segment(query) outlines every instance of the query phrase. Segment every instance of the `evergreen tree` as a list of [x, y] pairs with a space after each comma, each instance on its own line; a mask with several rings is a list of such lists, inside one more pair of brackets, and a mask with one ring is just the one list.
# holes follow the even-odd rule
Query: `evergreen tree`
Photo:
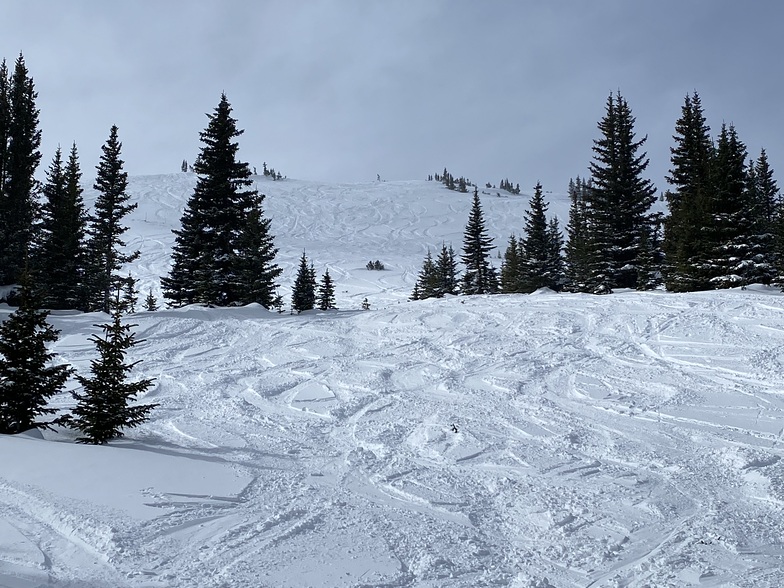
[[522, 251], [522, 257], [520, 261], [521, 292], [529, 293], [543, 287], [555, 287], [556, 276], [550, 274], [556, 269], [551, 267], [552, 263], [552, 248], [546, 215], [548, 206], [544, 201], [541, 183], [537, 183], [534, 189], [534, 194], [530, 201], [530, 208], [525, 213], [525, 237], [520, 240]]
[[140, 361], [128, 363], [126, 357], [129, 350], [142, 341], [136, 340], [132, 328], [137, 325], [122, 324], [119, 305], [116, 300], [112, 304], [112, 319], [110, 323], [97, 326], [103, 330], [103, 336], [95, 335], [91, 338], [99, 354], [99, 358], [91, 362], [91, 377], [76, 376], [83, 389], [82, 393], [72, 393], [77, 403], [67, 424], [82, 433], [77, 442], [95, 444], [103, 444], [123, 436], [125, 429], [136, 427], [148, 420], [149, 414], [158, 404], [134, 405], [130, 404], [153, 385], [154, 379], [128, 380], [129, 374]]
[[438, 278], [438, 286], [439, 298], [448, 295], [456, 295], [458, 292], [457, 263], [454, 251], [451, 244], [448, 246], [442, 242], [442, 247], [435, 264], [436, 273]]
[[255, 302], [270, 310], [277, 305], [279, 297], [277, 293], [277, 278], [281, 275], [282, 269], [273, 262], [278, 250], [275, 246], [270, 230], [271, 220], [264, 217], [261, 205], [264, 195], [260, 195], [248, 214], [244, 229], [238, 244], [237, 264], [239, 271], [239, 285], [238, 289], [240, 301], [245, 304]]
[[89, 219], [87, 231], [88, 237], [87, 245], [88, 265], [87, 287], [89, 309], [110, 313], [112, 292], [120, 286], [123, 279], [118, 273], [124, 264], [134, 261], [139, 257], [139, 250], [129, 254], [122, 251], [126, 244], [121, 238], [128, 228], [122, 225], [123, 218], [137, 207], [137, 203], [127, 204], [130, 198], [126, 191], [128, 183], [127, 174], [123, 169], [124, 162], [120, 157], [122, 145], [118, 139], [118, 129], [115, 125], [111, 127], [109, 138], [102, 148], [103, 152], [99, 161], [94, 187], [99, 193], [95, 203], [93, 215]]
[[308, 310], [313, 310], [315, 303], [315, 277], [312, 263], [309, 267], [307, 256], [303, 250], [298, 271], [292, 291], [292, 299], [291, 303], [292, 309], [298, 313]]
[[421, 295], [419, 289], [419, 281], [417, 280], [414, 285], [414, 288], [410, 297], [409, 296], [409, 300], [414, 301], [419, 300], [421, 299]]
[[334, 283], [327, 268], [324, 273], [318, 289], [318, 308], [323, 311], [336, 309], [335, 292]]
[[441, 297], [440, 288], [440, 281], [438, 271], [429, 249], [427, 255], [423, 263], [422, 269], [420, 270], [415, 287], [417, 294], [417, 300], [421, 300], [429, 298]]
[[163, 294], [174, 307], [197, 302], [221, 306], [258, 302], [268, 308], [275, 303], [275, 280], [281, 271], [271, 262], [276, 252], [269, 231], [269, 221], [263, 218], [261, 204], [263, 198], [252, 187], [251, 173], [248, 164], [237, 160], [238, 144], [235, 139], [244, 132], [238, 129], [226, 96], [222, 94], [221, 99], [200, 137], [204, 144], [194, 165], [194, 171], [199, 175], [196, 187], [181, 218], [181, 229], [173, 231], [176, 236], [170, 274], [162, 279]]
[[149, 290], [143, 306], [146, 311], [153, 312], [158, 310], [158, 306], [157, 299], [153, 295], [151, 290]]
[[754, 227], [755, 215], [753, 198], [748, 189], [746, 162], [746, 147], [739, 139], [733, 126], [722, 125], [711, 169], [713, 190], [708, 204], [709, 222], [702, 233], [706, 236], [708, 257], [703, 269], [712, 288], [724, 288], [745, 284], [747, 280], [747, 273], [753, 262], [750, 240]]
[[607, 99], [605, 116], [597, 125], [603, 137], [594, 141], [594, 158], [590, 165], [592, 177], [592, 188], [589, 192], [589, 246], [592, 251], [591, 286], [593, 292], [605, 292], [612, 288], [636, 288], [641, 235], [651, 230], [653, 220], [650, 209], [655, 200], [655, 189], [651, 181], [641, 177], [649, 164], [646, 153], [637, 153], [647, 139], [635, 140], [634, 126], [635, 120], [625, 99], [618, 93], [615, 97], [611, 94]]
[[[38, 216], [37, 196], [40, 188], [35, 176], [41, 157], [40, 151], [41, 133], [38, 127], [39, 111], [35, 103], [37, 96], [32, 79], [29, 74], [22, 55], [20, 53], [9, 82], [3, 82], [5, 87], [0, 88], [0, 125], [8, 125], [0, 130], [0, 135], [7, 134], [7, 143], [3, 147], [5, 151], [1, 175], [0, 196], [0, 284], [10, 284], [18, 281], [26, 262], [34, 237], [35, 221]], [[2, 97], [7, 86], [7, 103]]]
[[181, 166], [181, 171], [183, 172], [187, 172], [188, 170], [188, 165], [187, 160], [183, 159]]
[[34, 251], [35, 257], [34, 263], [36, 284], [41, 293], [41, 303], [43, 307], [53, 309], [74, 309], [85, 310], [84, 282], [86, 266], [85, 236], [87, 217], [82, 197], [81, 176], [76, 145], [73, 144], [67, 164], [63, 167], [61, 152], [58, 148], [47, 174], [47, 180], [43, 188], [45, 201], [43, 205], [39, 244]]
[[139, 293], [136, 287], [136, 281], [129, 273], [122, 283], [122, 292], [121, 299], [119, 303], [121, 312], [128, 313], [136, 313], [136, 306], [137, 298]]
[[507, 247], [504, 254], [504, 260], [501, 267], [500, 276], [500, 289], [501, 293], [518, 293], [522, 292], [521, 275], [522, 270], [521, 266], [522, 260], [520, 244], [513, 233], [509, 239]]
[[747, 266], [744, 276], [746, 283], [761, 283], [767, 285], [773, 282], [778, 274], [775, 236], [776, 220], [776, 208], [779, 197], [777, 185], [767, 158], [766, 152], [763, 148], [756, 162], [750, 162], [747, 171], [747, 185], [748, 197], [753, 211], [751, 232], [749, 236], [750, 262]]
[[23, 275], [19, 306], [0, 326], [0, 433], [7, 434], [19, 433], [29, 429], [46, 427], [47, 423], [37, 421], [37, 416], [53, 414], [57, 411], [46, 406], [49, 399], [62, 390], [72, 371], [70, 367], [63, 365], [51, 365], [56, 355], [47, 349], [47, 345], [57, 341], [59, 332], [47, 323], [48, 311], [39, 309], [37, 302], [27, 283], [27, 278]]
[[[11, 119], [10, 90], [9, 86], [10, 78], [5, 58], [0, 63], [0, 193], [6, 183], [6, 179], [8, 163], [8, 154], [9, 138]], [[0, 214], [0, 239], [5, 239], [4, 235], [5, 225], [3, 216]], [[0, 213], [5, 205], [4, 196], [0, 195]]]
[[547, 237], [547, 243], [548, 247], [544, 275], [549, 281], [547, 287], [556, 291], [560, 291], [563, 287], [565, 280], [565, 266], [562, 252], [564, 245], [563, 237], [557, 217], [553, 216], [548, 222]]
[[461, 291], [465, 295], [480, 294], [493, 294], [498, 292], [498, 281], [495, 269], [490, 262], [490, 253], [494, 248], [492, 240], [487, 234], [485, 227], [483, 215], [477, 189], [475, 188], [473, 196], [473, 201], [469, 219], [464, 232], [462, 262], [466, 265], [462, 280]]
[[671, 168], [667, 181], [674, 189], [665, 192], [669, 213], [664, 222], [664, 238], [663, 247], [665, 255], [664, 278], [667, 289], [678, 292], [706, 289], [710, 287], [705, 269], [708, 254], [704, 232], [708, 224], [709, 205], [712, 192], [711, 164], [714, 150], [699, 95], [695, 93], [686, 96], [681, 116], [676, 123], [674, 139], [676, 145], [671, 148]]
[[590, 274], [590, 256], [587, 202], [589, 198], [587, 194], [590, 189], [589, 183], [579, 177], [575, 180], [570, 180], [568, 191], [570, 200], [569, 219], [567, 226], [567, 239], [565, 247], [565, 274], [566, 288], [572, 292], [589, 292]]

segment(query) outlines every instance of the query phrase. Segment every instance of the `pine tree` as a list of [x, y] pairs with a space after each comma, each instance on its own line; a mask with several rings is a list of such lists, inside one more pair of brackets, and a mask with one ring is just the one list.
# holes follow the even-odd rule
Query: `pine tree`
[[541, 183], [537, 183], [534, 189], [534, 194], [530, 201], [530, 208], [525, 213], [525, 237], [520, 240], [523, 255], [520, 264], [520, 275], [522, 292], [529, 293], [543, 287], [554, 287], [555, 276], [549, 275], [552, 254], [546, 214], [548, 207], [544, 200]]
[[10, 284], [17, 282], [22, 272], [35, 237], [35, 222], [38, 216], [37, 196], [40, 188], [35, 176], [41, 157], [40, 151], [41, 133], [38, 127], [39, 111], [35, 103], [38, 95], [21, 54], [20, 53], [9, 82], [4, 82], [7, 88], [7, 103], [2, 98], [3, 88], [0, 88], [0, 125], [8, 125], [0, 130], [0, 135], [7, 134], [3, 157], [2, 182], [0, 186], [0, 284]]
[[89, 309], [110, 313], [112, 293], [120, 286], [124, 278], [118, 274], [123, 265], [138, 259], [140, 252], [122, 253], [126, 243], [120, 238], [129, 228], [122, 225], [123, 218], [137, 207], [137, 203], [127, 204], [130, 198], [127, 192], [128, 179], [123, 167], [124, 163], [120, 156], [122, 145], [118, 139], [118, 129], [116, 125], [111, 127], [109, 138], [102, 148], [102, 154], [98, 165], [94, 187], [99, 194], [94, 206], [94, 211], [88, 222], [88, 239], [87, 243], [88, 269], [87, 284]]
[[461, 292], [466, 295], [479, 294], [493, 294], [498, 292], [498, 281], [495, 269], [490, 262], [490, 253], [494, 248], [492, 240], [487, 234], [485, 227], [483, 215], [477, 189], [475, 188], [473, 196], [473, 201], [469, 219], [464, 232], [462, 261], [465, 266], [465, 269], [462, 280]]
[[275, 279], [280, 273], [272, 261], [275, 251], [269, 231], [269, 222], [263, 218], [261, 210], [262, 196], [250, 188], [253, 184], [248, 164], [237, 160], [238, 144], [235, 139], [244, 132], [238, 129], [227, 96], [223, 95], [200, 138], [204, 144], [194, 165], [194, 171], [199, 175], [196, 187], [181, 218], [181, 229], [173, 231], [176, 235], [170, 274], [162, 279], [163, 296], [174, 306], [196, 303], [223, 306], [258, 302], [266, 306], [274, 303]]
[[58, 148], [47, 174], [47, 181], [42, 189], [45, 199], [42, 209], [40, 235], [40, 242], [34, 251], [35, 282], [41, 294], [41, 303], [45, 308], [86, 310], [84, 286], [86, 263], [85, 236], [87, 217], [82, 197], [81, 176], [76, 145], [73, 144], [67, 164], [63, 167], [61, 152]]
[[747, 269], [752, 263], [752, 254], [749, 240], [753, 230], [755, 215], [753, 198], [748, 189], [746, 162], [746, 147], [739, 139], [733, 126], [722, 125], [711, 169], [713, 190], [708, 204], [709, 222], [703, 232], [706, 239], [708, 258], [702, 267], [712, 288], [722, 288], [745, 285]]
[[548, 281], [547, 287], [556, 291], [560, 291], [563, 287], [565, 280], [565, 265], [562, 253], [564, 245], [563, 237], [557, 217], [553, 216], [548, 222], [547, 235], [547, 253], [544, 274]]
[[266, 308], [270, 309], [277, 306], [279, 300], [277, 278], [281, 275], [282, 269], [273, 262], [278, 251], [275, 246], [270, 230], [271, 221], [264, 217], [261, 203], [265, 196], [261, 194], [248, 213], [244, 229], [238, 242], [237, 263], [239, 279], [238, 292], [239, 299], [243, 304], [252, 303], [257, 303]]
[[746, 283], [761, 283], [767, 285], [773, 282], [778, 274], [775, 235], [775, 213], [779, 197], [777, 185], [764, 148], [758, 158], [755, 162], [750, 162], [747, 169], [747, 187], [748, 197], [753, 211], [751, 232], [749, 236], [750, 262], [746, 268], [744, 276]]
[[29, 429], [46, 427], [48, 423], [36, 421], [38, 416], [54, 414], [55, 410], [47, 407], [47, 401], [61, 391], [72, 372], [71, 367], [64, 365], [51, 365], [56, 355], [47, 349], [47, 345], [57, 341], [59, 332], [47, 323], [48, 311], [39, 309], [37, 301], [29, 287], [27, 278], [23, 275], [19, 306], [0, 326], [0, 433], [7, 434], [19, 433]]
[[158, 306], [157, 299], [153, 295], [151, 290], [149, 290], [143, 306], [146, 311], [153, 312], [158, 310]]
[[505, 251], [500, 273], [500, 291], [507, 294], [512, 293], [522, 293], [521, 274], [521, 253], [520, 244], [513, 233], [509, 239], [507, 247]]
[[323, 311], [332, 310], [336, 309], [335, 292], [334, 283], [327, 268], [324, 273], [318, 289], [318, 295], [317, 300], [319, 309]]
[[635, 120], [625, 99], [618, 93], [608, 97], [605, 116], [597, 125], [603, 137], [594, 141], [594, 158], [590, 165], [592, 177], [592, 188], [589, 192], [589, 246], [592, 251], [591, 288], [595, 293], [605, 292], [612, 288], [636, 288], [641, 235], [652, 228], [653, 220], [650, 210], [655, 200], [655, 189], [651, 181], [641, 177], [649, 164], [646, 153], [637, 153], [647, 139], [635, 140], [634, 126]]
[[312, 310], [315, 305], [315, 277], [312, 264], [309, 265], [305, 252], [303, 250], [298, 271], [292, 291], [292, 299], [291, 303], [292, 309], [298, 313], [308, 310]]
[[432, 257], [430, 250], [428, 251], [422, 267], [419, 273], [415, 288], [418, 294], [416, 299], [420, 300], [437, 297], [441, 297], [439, 276], [436, 265]]
[[590, 292], [588, 285], [590, 281], [590, 257], [587, 203], [589, 199], [587, 194], [590, 189], [590, 185], [578, 176], [575, 180], [570, 180], [568, 191], [570, 200], [569, 219], [567, 226], [567, 239], [565, 247], [565, 276], [566, 288], [572, 292]]
[[442, 247], [435, 264], [436, 273], [438, 278], [438, 286], [439, 298], [448, 295], [455, 295], [458, 293], [457, 262], [455, 258], [455, 254], [451, 244], [448, 246], [442, 242]]
[[187, 172], [188, 170], [188, 165], [187, 160], [183, 159], [183, 160], [181, 164], [181, 171], [183, 172]]
[[95, 444], [103, 444], [123, 436], [124, 430], [138, 426], [148, 420], [149, 414], [158, 404], [131, 404], [153, 384], [154, 379], [129, 380], [129, 374], [140, 361], [128, 363], [126, 357], [129, 350], [143, 341], [136, 340], [132, 328], [137, 325], [122, 324], [122, 315], [117, 299], [112, 304], [112, 322], [97, 326], [103, 331], [103, 336], [95, 335], [91, 338], [99, 354], [99, 358], [91, 362], [91, 377], [76, 376], [83, 389], [82, 393], [73, 392], [73, 396], [77, 403], [67, 424], [82, 433], [77, 442]]
[[706, 289], [710, 287], [706, 270], [708, 253], [704, 232], [709, 222], [709, 209], [712, 192], [711, 164], [714, 150], [699, 95], [695, 93], [686, 96], [681, 116], [676, 123], [674, 139], [676, 145], [671, 148], [671, 169], [666, 181], [674, 188], [665, 193], [670, 214], [664, 219], [664, 235], [663, 248], [666, 256], [663, 270], [665, 283], [668, 290], [679, 292]]
[[[0, 64], [0, 193], [6, 182], [8, 164], [8, 152], [11, 117], [10, 92], [9, 84], [10, 80], [7, 64], [4, 58]], [[5, 229], [3, 216], [0, 214], [0, 243], [4, 243], [5, 236], [3, 232]], [[0, 212], [5, 205], [4, 196], [0, 195], [4, 199], [0, 199]]]
[[122, 293], [121, 298], [119, 303], [121, 312], [126, 313], [136, 313], [136, 306], [137, 298], [139, 293], [136, 287], [136, 281], [130, 274], [123, 280], [121, 289]]

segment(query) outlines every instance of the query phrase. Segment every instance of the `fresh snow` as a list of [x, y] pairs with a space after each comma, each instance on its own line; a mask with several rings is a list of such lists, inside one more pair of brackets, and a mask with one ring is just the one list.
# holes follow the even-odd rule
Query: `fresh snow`
[[[557, 294], [478, 296], [411, 302], [407, 300], [428, 247], [435, 253], [445, 241], [459, 253], [472, 195], [449, 192], [435, 182], [380, 182], [340, 185], [258, 179], [285, 271], [282, 292], [287, 297], [303, 248], [320, 275], [327, 266], [336, 282], [338, 311], [276, 314], [257, 306], [211, 309], [198, 306], [138, 313], [129, 318], [143, 342], [132, 350], [137, 376], [157, 379], [142, 401], [160, 403], [147, 423], [105, 447], [77, 445], [71, 430], [0, 437], [0, 588], [317, 587], [641, 587], [686, 586], [781, 587], [784, 578], [784, 297], [768, 288], [687, 294], [621, 292], [608, 296]], [[196, 178], [184, 174], [131, 178], [130, 191], [139, 206], [129, 219], [128, 245], [143, 252], [130, 272], [139, 280], [142, 300], [150, 288], [160, 299], [159, 277], [167, 272], [173, 233]], [[85, 374], [95, 353], [89, 339], [106, 316], [58, 311], [50, 319], [63, 332], [54, 351]], [[481, 197], [489, 232], [502, 252], [510, 233], [520, 233], [528, 198], [487, 192]], [[568, 201], [550, 194], [552, 211], [565, 221]], [[60, 409], [74, 405], [69, 393], [53, 400]], [[385, 271], [368, 271], [365, 263], [379, 259]], [[366, 296], [372, 310], [359, 310]], [[11, 310], [0, 304], [0, 319]]]

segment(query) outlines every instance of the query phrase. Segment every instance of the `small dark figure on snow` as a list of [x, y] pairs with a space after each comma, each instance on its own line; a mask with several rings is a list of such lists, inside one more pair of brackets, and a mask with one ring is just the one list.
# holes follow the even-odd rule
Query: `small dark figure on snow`
[[451, 426], [451, 431], [454, 433], [458, 433], [458, 429], [457, 425], [453, 423]]

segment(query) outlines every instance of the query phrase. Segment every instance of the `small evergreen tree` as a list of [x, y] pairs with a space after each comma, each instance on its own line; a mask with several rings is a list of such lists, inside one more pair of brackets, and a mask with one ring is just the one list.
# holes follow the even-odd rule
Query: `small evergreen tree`
[[439, 285], [439, 277], [436, 265], [429, 249], [427, 255], [423, 263], [422, 269], [420, 270], [415, 288], [418, 293], [418, 300], [436, 297], [441, 297]]
[[127, 192], [128, 179], [123, 167], [124, 163], [120, 156], [122, 145], [118, 139], [118, 129], [116, 125], [111, 128], [109, 137], [102, 149], [103, 153], [97, 167], [97, 174], [94, 187], [99, 193], [94, 208], [94, 214], [89, 218], [87, 250], [89, 261], [88, 289], [89, 293], [89, 309], [110, 313], [112, 292], [120, 286], [123, 280], [118, 273], [122, 266], [137, 259], [140, 254], [138, 250], [128, 254], [121, 252], [126, 244], [121, 238], [128, 228], [122, 225], [123, 218], [137, 207], [136, 203], [128, 204], [130, 198]]
[[185, 173], [186, 172], [188, 171], [188, 165], [187, 160], [183, 159], [181, 166], [181, 171]]
[[277, 306], [278, 300], [277, 287], [277, 278], [282, 274], [282, 269], [273, 261], [278, 251], [274, 244], [270, 229], [271, 220], [264, 217], [261, 203], [265, 196], [261, 194], [248, 213], [243, 233], [239, 241], [239, 250], [237, 254], [237, 263], [240, 282], [237, 288], [239, 298], [242, 303], [257, 303], [268, 309]]
[[513, 233], [509, 239], [507, 247], [504, 254], [504, 259], [501, 267], [500, 278], [500, 291], [505, 294], [522, 292], [521, 275], [521, 251], [519, 242]]
[[305, 252], [303, 251], [300, 262], [298, 271], [292, 291], [292, 298], [291, 303], [292, 309], [298, 313], [308, 310], [312, 310], [315, 305], [315, 274], [312, 264], [309, 265]]
[[498, 281], [495, 269], [490, 262], [490, 252], [495, 248], [492, 243], [492, 239], [488, 236], [485, 228], [484, 219], [478, 194], [478, 189], [474, 189], [472, 208], [464, 234], [462, 260], [465, 266], [462, 280], [461, 291], [465, 295], [480, 294], [493, 294], [498, 292]]
[[124, 430], [138, 426], [148, 420], [149, 414], [158, 404], [131, 405], [139, 396], [152, 386], [154, 379], [128, 380], [128, 376], [139, 361], [128, 363], [126, 357], [129, 350], [142, 341], [136, 340], [132, 328], [137, 325], [122, 324], [122, 314], [116, 299], [112, 309], [112, 319], [109, 324], [97, 325], [103, 332], [103, 336], [95, 335], [91, 338], [99, 354], [99, 358], [91, 362], [91, 377], [77, 376], [78, 381], [85, 391], [72, 393], [77, 403], [67, 424], [82, 433], [77, 442], [95, 444], [103, 444], [123, 436]]
[[47, 323], [48, 311], [39, 309], [36, 298], [29, 289], [27, 277], [23, 276], [23, 283], [19, 299], [20, 305], [0, 326], [0, 434], [15, 434], [34, 428], [45, 428], [48, 423], [37, 421], [37, 416], [55, 414], [55, 410], [47, 407], [47, 401], [61, 391], [73, 370], [67, 365], [51, 365], [56, 355], [47, 349], [47, 345], [56, 342], [60, 333]]
[[136, 306], [137, 298], [139, 293], [136, 287], [136, 281], [129, 273], [122, 283], [122, 294], [120, 302], [120, 311], [126, 313], [136, 313]]
[[328, 269], [326, 269], [322, 277], [322, 279], [318, 289], [318, 295], [317, 300], [319, 309], [323, 311], [332, 310], [336, 309], [335, 292], [334, 283], [329, 273]]
[[451, 244], [448, 246], [442, 242], [442, 247], [435, 264], [436, 273], [438, 278], [438, 286], [439, 298], [448, 295], [456, 295], [458, 292], [458, 277], [457, 264], [454, 251]]
[[568, 192], [570, 200], [569, 219], [567, 226], [567, 239], [565, 247], [565, 274], [566, 288], [572, 292], [589, 292], [590, 272], [590, 250], [588, 244], [589, 233], [588, 228], [587, 195], [590, 185], [579, 177], [575, 180], [570, 180]]
[[149, 290], [143, 306], [146, 311], [153, 312], [158, 310], [158, 306], [157, 299], [153, 295], [151, 290]]
[[525, 214], [525, 237], [520, 240], [522, 251], [522, 257], [520, 261], [520, 273], [522, 292], [529, 293], [543, 287], [554, 287], [555, 276], [550, 275], [553, 268], [548, 267], [552, 264], [552, 251], [546, 215], [548, 206], [544, 200], [541, 183], [537, 183], [533, 196], [530, 201], [530, 207]]

